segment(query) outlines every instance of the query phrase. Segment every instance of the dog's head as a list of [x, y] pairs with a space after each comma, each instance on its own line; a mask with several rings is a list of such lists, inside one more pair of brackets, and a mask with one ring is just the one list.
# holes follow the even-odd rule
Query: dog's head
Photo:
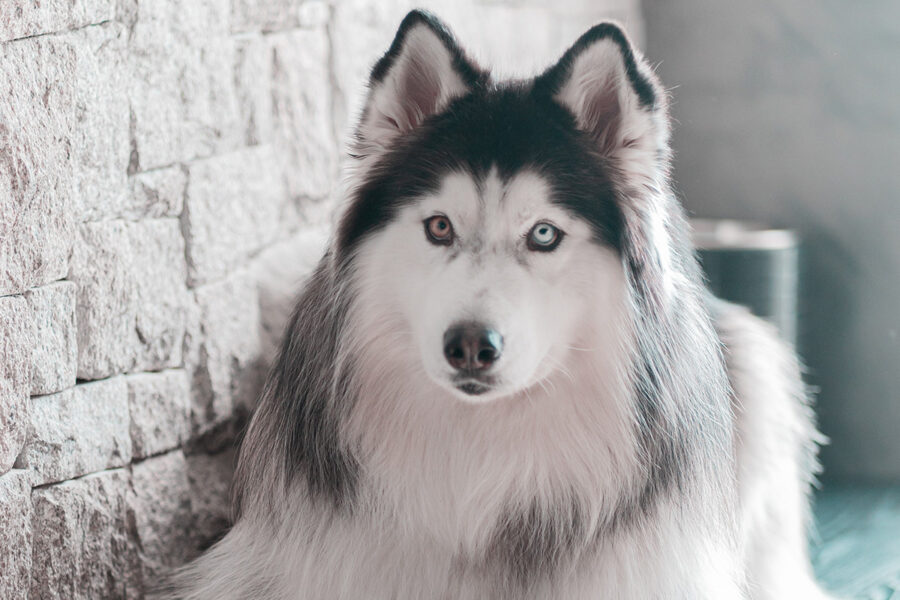
[[621, 250], [631, 216], [640, 213], [642, 223], [653, 230], [655, 206], [649, 198], [665, 187], [668, 131], [664, 96], [650, 71], [617, 26], [606, 23], [590, 28], [552, 68], [530, 81], [497, 82], [469, 59], [436, 18], [415, 10], [405, 18], [390, 49], [373, 69], [368, 98], [356, 135], [357, 182], [336, 238], [336, 256], [353, 270], [360, 285], [360, 300], [370, 318], [392, 327], [391, 345], [382, 350], [421, 365], [433, 380], [468, 401], [486, 401], [526, 390], [563, 367], [568, 352], [597, 351], [618, 343], [626, 299], [627, 260]]

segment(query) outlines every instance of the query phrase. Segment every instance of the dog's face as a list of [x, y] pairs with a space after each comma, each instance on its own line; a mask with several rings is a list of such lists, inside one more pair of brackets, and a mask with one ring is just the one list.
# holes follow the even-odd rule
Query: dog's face
[[442, 176], [436, 189], [400, 209], [390, 223], [364, 246], [366, 270], [377, 275], [369, 292], [394, 309], [410, 333], [417, 357], [431, 379], [469, 401], [486, 401], [529, 388], [562, 366], [565, 353], [595, 344], [590, 330], [599, 326], [614, 327], [623, 287], [621, 264], [613, 249], [596, 241], [589, 223], [552, 201], [551, 185], [542, 175], [526, 170], [502, 178], [495, 169], [478, 177], [468, 172], [450, 172]]
[[[434, 381], [466, 401], [483, 402], [525, 391], [564, 368], [567, 352], [604, 351], [603, 345], [617, 344], [626, 292], [619, 246], [623, 225], [620, 188], [635, 182], [622, 174], [622, 158], [637, 157], [652, 144], [654, 114], [630, 79], [641, 77], [628, 44], [617, 27], [599, 32], [592, 44], [582, 40], [554, 67], [533, 81], [497, 85], [466, 59], [447, 32], [431, 18], [414, 12], [404, 22], [390, 51], [375, 67], [369, 100], [359, 130], [360, 179], [358, 191], [342, 221], [337, 251], [354, 258], [368, 308], [395, 322], [407, 340], [399, 341], [397, 353], [419, 363]], [[654, 169], [641, 162], [636, 169]]]

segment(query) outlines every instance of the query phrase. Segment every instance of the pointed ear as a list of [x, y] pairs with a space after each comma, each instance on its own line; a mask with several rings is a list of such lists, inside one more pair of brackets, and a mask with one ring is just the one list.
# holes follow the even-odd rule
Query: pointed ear
[[630, 43], [622, 28], [612, 23], [603, 23], [590, 28], [563, 56], [559, 62], [538, 78], [535, 88], [542, 88], [574, 115], [578, 127], [595, 139], [598, 150], [605, 155], [620, 159], [643, 158], [657, 163], [660, 155], [667, 156], [668, 122], [665, 94], [648, 65]]
[[486, 79], [486, 74], [467, 58], [447, 28], [435, 17], [423, 11], [414, 10], [404, 18], [389, 50], [375, 65], [371, 74], [368, 95], [357, 132], [358, 153], [364, 157], [384, 151], [397, 137], [418, 127], [427, 118], [444, 110], [451, 101], [468, 93]]

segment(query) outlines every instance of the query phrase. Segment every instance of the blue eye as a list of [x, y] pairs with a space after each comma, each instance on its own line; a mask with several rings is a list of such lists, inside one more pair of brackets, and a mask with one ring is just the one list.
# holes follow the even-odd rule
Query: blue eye
[[527, 245], [530, 250], [547, 252], [556, 248], [562, 239], [564, 233], [553, 225], [546, 222], [538, 222], [531, 229], [527, 237]]

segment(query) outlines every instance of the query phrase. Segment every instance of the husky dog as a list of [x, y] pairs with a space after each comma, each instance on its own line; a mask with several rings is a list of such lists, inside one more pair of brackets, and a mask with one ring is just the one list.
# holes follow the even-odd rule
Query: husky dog
[[415, 10], [404, 19], [391, 47], [372, 69], [368, 98], [356, 133], [354, 182], [329, 249], [300, 297], [278, 358], [242, 446], [235, 486], [236, 523], [223, 541], [175, 577], [171, 597], [195, 600], [612, 599], [824, 599], [813, 579], [806, 549], [808, 494], [816, 468], [816, 432], [796, 357], [771, 328], [744, 310], [712, 299], [703, 286], [683, 212], [670, 189], [667, 98], [654, 74], [617, 25], [602, 23], [590, 29], [550, 68], [532, 80], [501, 82], [470, 60], [437, 18]]

